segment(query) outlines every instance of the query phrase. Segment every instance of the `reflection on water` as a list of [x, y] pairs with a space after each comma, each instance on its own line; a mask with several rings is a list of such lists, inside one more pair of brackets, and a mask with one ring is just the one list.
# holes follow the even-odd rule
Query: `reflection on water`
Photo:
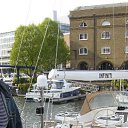
[[[32, 128], [33, 124], [39, 122], [40, 120], [40, 116], [37, 116], [36, 113], [36, 108], [40, 106], [40, 103], [32, 102], [25, 102], [24, 98], [22, 97], [14, 97], [15, 100], [19, 108], [19, 109], [21, 113], [22, 111], [21, 116], [24, 120], [23, 123], [27, 125], [25, 126], [24, 124], [24, 128]], [[84, 101], [85, 100], [81, 100], [77, 101], [71, 102], [60, 104], [52, 104], [48, 102], [49, 103], [44, 103], [44, 120], [49, 119], [54, 119], [55, 114], [60, 113], [58, 112], [72, 111], [79, 112], [81, 108]]]

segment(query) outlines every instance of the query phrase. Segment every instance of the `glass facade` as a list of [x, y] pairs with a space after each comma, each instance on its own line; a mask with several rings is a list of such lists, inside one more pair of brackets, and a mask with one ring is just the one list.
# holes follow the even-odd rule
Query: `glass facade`
[[63, 33], [68, 33], [70, 31], [70, 27], [69, 24], [61, 23], [59, 23], [60, 29], [62, 32]]
[[11, 31], [11, 32], [0, 33], [0, 59], [1, 57], [0, 62], [1, 65], [5, 65], [9, 64], [9, 60], [10, 54], [12, 47], [12, 46], [14, 42], [15, 31]]

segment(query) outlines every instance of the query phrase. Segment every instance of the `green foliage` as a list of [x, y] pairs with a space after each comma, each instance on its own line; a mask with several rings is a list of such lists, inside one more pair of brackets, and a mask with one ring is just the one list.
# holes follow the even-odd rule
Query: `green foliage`
[[[60, 64], [66, 64], [66, 63], [69, 59], [69, 49], [66, 45], [64, 41], [62, 33], [61, 33], [59, 28], [58, 30], [58, 24], [54, 21], [50, 20], [52, 19], [46, 18], [42, 23], [38, 25], [39, 28], [42, 33], [42, 35], [45, 35], [46, 34], [44, 43], [42, 50], [42, 65], [43, 63], [42, 67], [44, 70], [48, 70], [46, 71], [53, 69], [51, 68], [55, 68], [55, 63]], [[58, 46], [57, 44], [58, 41]], [[57, 60], [56, 62], [54, 61]], [[45, 33], [46, 31], [47, 33]], [[59, 31], [59, 35], [58, 33]]]
[[27, 92], [28, 88], [32, 86], [30, 83], [30, 79], [21, 77], [19, 79], [20, 84], [19, 82], [18, 84], [18, 80], [17, 77], [14, 77], [13, 80], [13, 85], [17, 85], [20, 93], [25, 94]]
[[[41, 44], [42, 40], [42, 36], [40, 31], [36, 26], [32, 24], [33, 25], [26, 26], [22, 26], [18, 27], [15, 33], [15, 41], [13, 45], [10, 57], [10, 62], [12, 65], [16, 65], [31, 66], [36, 65], [37, 58], [39, 53], [39, 51]], [[31, 71], [30, 69], [26, 69], [26, 71], [29, 76], [31, 75]]]
[[[50, 70], [53, 68], [55, 68], [55, 59], [56, 61], [56, 65], [61, 64], [66, 64], [67, 61], [69, 61], [69, 49], [66, 45], [63, 38], [62, 34], [58, 28], [58, 23], [48, 18], [46, 18], [42, 23], [37, 26], [33, 24], [31, 24], [27, 26], [19, 26], [16, 31], [15, 34], [15, 41], [13, 45], [10, 57], [10, 61], [11, 65], [15, 65], [32, 66], [37, 66], [37, 72], [43, 71]], [[23, 72], [30, 76], [32, 75], [32, 70], [30, 69], [22, 69]], [[57, 43], [58, 41], [58, 45], [57, 47]], [[59, 31], [59, 35], [58, 33]]]
[[120, 84], [124, 86], [124, 88], [127, 88], [128, 86], [128, 80], [112, 80], [111, 83], [113, 85], [118, 89], [120, 89]]
[[[30, 79], [20, 77], [19, 80], [20, 84], [26, 83], [30, 83]], [[18, 84], [18, 80], [17, 77], [14, 77], [13, 80], [13, 84], [15, 84], [13, 85]]]
[[20, 93], [25, 94], [30, 86], [32, 86], [28, 83], [23, 83], [25, 84], [18, 84], [18, 88], [20, 92]]

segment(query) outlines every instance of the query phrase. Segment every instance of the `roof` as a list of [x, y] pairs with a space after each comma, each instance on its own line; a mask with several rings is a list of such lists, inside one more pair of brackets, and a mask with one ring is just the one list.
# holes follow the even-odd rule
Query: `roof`
[[104, 8], [117, 7], [123, 7], [128, 6], [128, 2], [124, 2], [126, 3], [121, 3], [107, 4], [98, 5], [88, 6], [80, 6], [74, 9], [73, 11], [77, 11], [81, 10], [92, 9]]

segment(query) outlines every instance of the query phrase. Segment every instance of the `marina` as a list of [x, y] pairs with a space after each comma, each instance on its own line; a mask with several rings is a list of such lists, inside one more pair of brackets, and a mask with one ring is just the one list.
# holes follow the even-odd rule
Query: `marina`
[[[60, 92], [66, 94], [67, 94], [66, 88], [67, 89], [68, 89], [76, 95], [77, 92], [74, 93], [73, 90], [71, 91], [70, 87], [71, 83], [67, 83], [65, 80], [61, 80], [59, 79], [63, 78], [63, 73], [65, 73], [65, 78], [69, 80], [73, 79], [74, 80], [79, 80], [86, 78], [85, 81], [89, 80], [89, 78], [92, 80], [90, 81], [95, 81], [99, 75], [99, 74], [103, 74], [108, 73], [106, 74], [111, 74], [111, 77], [99, 77], [99, 81], [106, 81], [114, 79], [123, 79], [123, 75], [128, 75], [128, 72], [120, 70], [116, 71], [90, 71], [86, 72], [80, 71], [74, 71], [73, 76], [71, 75], [72, 71], [67, 71], [51, 70], [51, 72], [49, 72], [48, 78], [50, 79], [55, 77], [57, 79], [52, 81], [54, 85], [50, 84], [51, 88], [47, 94], [43, 91], [49, 87], [47, 81], [46, 76], [43, 74], [38, 76], [37, 79], [37, 87], [40, 88], [40, 92], [38, 96], [40, 96], [41, 100], [41, 102], [35, 102], [36, 108], [34, 109], [36, 112], [35, 116], [39, 116], [38, 121], [32, 123], [33, 128], [38, 127], [43, 127], [62, 128], [68, 128], [73, 127], [71, 128], [77, 127], [84, 128], [88, 127], [89, 128], [94, 128], [98, 127], [100, 128], [104, 128], [108, 126], [110, 128], [115, 128], [118, 126], [122, 126], [122, 128], [126, 128], [124, 127], [128, 125], [128, 118], [127, 120], [128, 113], [127, 104], [122, 104], [117, 97], [121, 95], [120, 91], [106, 90], [104, 90], [100, 91], [100, 87], [96, 86], [97, 89], [93, 92], [91, 91], [87, 93], [85, 98], [84, 99], [83, 104], [79, 104], [79, 110], [73, 110], [74, 108], [73, 106], [69, 111], [69, 106], [65, 109], [62, 108], [65, 105], [75, 103], [75, 104], [83, 100], [79, 99], [78, 101], [72, 101], [68, 103], [68, 100], [60, 106], [54, 106], [53, 101], [49, 100], [45, 103], [45, 98], [49, 97], [52, 98], [55, 94], [55, 96], [59, 94], [60, 90], [55, 91], [55, 88], [62, 89], [63, 89], [64, 86], [64, 91]], [[25, 97], [23, 108], [21, 111], [21, 116], [23, 120], [25, 127], [24, 125], [25, 128], [27, 124], [32, 124], [26, 120], [30, 118], [25, 118], [28, 116], [23, 116], [25, 111], [25, 106], [29, 106]], [[94, 74], [91, 78], [89, 77], [85, 74]], [[79, 89], [78, 84], [77, 87], [72, 87], [78, 89]], [[50, 90], [51, 90], [55, 93], [53, 95]], [[122, 73], [122, 77], [118, 74]], [[37, 95], [35, 95], [34, 94], [35, 100]], [[61, 107], [60, 111], [58, 108]], [[58, 101], [56, 102], [62, 102], [60, 101], [62, 100]], [[120, 81], [120, 85], [121, 87], [121, 83]], [[61, 99], [60, 96], [59, 99]], [[64, 97], [67, 98], [69, 97]]]
[[[0, 34], [1, 52], [1, 88], [2, 86], [1, 93], [2, 105], [3, 112], [6, 117], [5, 121], [7, 126], [16, 125], [12, 128], [18, 128], [18, 126], [25, 128], [128, 128], [128, 57], [127, 59], [128, 51], [128, 13], [127, 11], [128, 3], [114, 3], [109, 4], [86, 6], [79, 6], [70, 11], [68, 15], [68, 24], [61, 22], [60, 18], [57, 15], [57, 11], [53, 9], [53, 18], [46, 18], [40, 23], [36, 24], [32, 23], [27, 25], [27, 21], [26, 19], [26, 24], [20, 25], [16, 29], [15, 31]], [[37, 9], [32, 9], [33, 5], [29, 3], [28, 13], [27, 20], [29, 18], [30, 12]], [[45, 10], [46, 11], [41, 11], [40, 15], [46, 12], [51, 8], [50, 5], [56, 8], [55, 5], [49, 4]], [[12, 107], [15, 105], [9, 105], [9, 101], [16, 102], [15, 109]], [[67, 27], [67, 31], [62, 31]], [[7, 86], [7, 90], [3, 88]], [[62, 25], [66, 26], [63, 29]], [[12, 94], [14, 98], [13, 101]], [[1, 116], [3, 118], [2, 113]]]
[[[121, 108], [119, 108], [118, 105], [122, 106], [122, 105], [126, 107], [128, 104], [119, 104], [115, 99], [115, 93], [110, 93], [110, 92], [108, 93], [104, 93], [97, 96], [93, 99], [91, 104], [90, 107], [91, 107], [90, 116], [83, 116], [83, 119], [81, 118], [79, 114], [81, 113], [82, 114], [83, 112], [82, 107], [85, 101], [83, 100], [69, 102], [61, 104], [53, 104], [49, 102], [46, 102], [44, 105], [44, 112], [43, 116], [45, 121], [55, 121], [54, 128], [57, 124], [57, 122], [59, 123], [58, 126], [61, 124], [65, 125], [64, 124], [64, 122], [68, 124], [69, 124], [69, 122], [73, 125], [74, 123], [74, 126], [82, 126], [82, 121], [84, 121], [86, 122], [84, 127], [87, 128], [85, 127], [91, 128], [92, 125], [95, 126], [97, 121], [101, 121], [102, 118], [107, 119], [112, 118], [112, 120], [116, 120], [120, 117], [117, 118], [116, 115], [114, 118], [114, 113], [115, 111], [119, 113], [120, 111], [121, 110], [116, 111], [117, 106], [118, 108], [118, 109], [122, 109], [121, 111], [126, 110]], [[33, 126], [35, 126], [32, 128], [38, 128], [40, 125], [41, 119], [39, 115], [36, 115], [36, 108], [40, 106], [40, 103], [38, 102], [25, 102], [24, 98], [22, 97], [15, 97], [15, 99], [18, 105], [21, 112], [21, 116], [23, 119], [24, 128], [29, 128]], [[86, 123], [91, 121], [88, 120], [92, 120], [93, 123]], [[119, 121], [121, 126], [122, 122], [120, 121], [119, 120], [118, 123], [118, 125]], [[101, 122], [105, 125], [107, 126], [107, 124], [104, 124], [106, 122]], [[76, 121], [80, 121], [79, 123], [77, 122], [76, 124]], [[110, 122], [111, 125], [114, 122]], [[86, 108], [85, 108], [84, 111], [88, 109]], [[115, 127], [113, 126], [113, 128], [117, 128]], [[102, 117], [98, 117], [101, 116], [102, 114]], [[99, 107], [100, 105], [100, 109]], [[95, 123], [94, 121], [95, 119]], [[111, 116], [113, 117], [110, 117]], [[126, 122], [126, 119], [125, 120]]]
[[[24, 97], [14, 97], [17, 104], [19, 108], [21, 115], [23, 123], [24, 128], [33, 128], [33, 124], [35, 127], [36, 128], [40, 128], [37, 126], [39, 126], [41, 121], [40, 116], [36, 115], [36, 108], [40, 106], [40, 103], [38, 102], [25, 102], [25, 101]], [[60, 104], [53, 104], [49, 102], [46, 102], [44, 105], [44, 119], [47, 120], [53, 120], [55, 119], [55, 115], [59, 113], [57, 112], [63, 112], [67, 111], [74, 112], [72, 111], [77, 112], [79, 112], [84, 101], [85, 100], [78, 100], [80, 101], [76, 101]]]

